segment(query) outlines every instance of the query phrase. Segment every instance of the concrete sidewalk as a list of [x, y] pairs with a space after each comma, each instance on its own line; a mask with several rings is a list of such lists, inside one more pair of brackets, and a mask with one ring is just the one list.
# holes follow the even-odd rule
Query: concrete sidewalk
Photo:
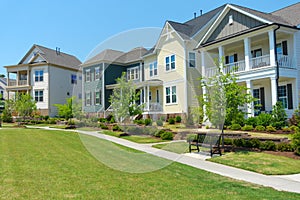
[[[215, 163], [204, 160], [208, 157], [206, 155], [196, 154], [179, 154], [155, 148], [152, 147], [148, 144], [139, 144], [123, 139], [107, 135], [102, 134], [97, 132], [84, 131], [76, 130], [76, 132], [83, 134], [92, 136], [110, 141], [131, 148], [151, 154], [156, 156], [187, 165], [200, 169], [224, 176], [238, 180], [240, 180], [260, 185], [273, 188], [280, 191], [285, 191], [297, 193], [300, 193], [300, 174], [293, 175], [277, 176], [270, 176], [264, 175], [249, 171]], [[51, 128], [39, 127], [45, 129], [49, 129]]]

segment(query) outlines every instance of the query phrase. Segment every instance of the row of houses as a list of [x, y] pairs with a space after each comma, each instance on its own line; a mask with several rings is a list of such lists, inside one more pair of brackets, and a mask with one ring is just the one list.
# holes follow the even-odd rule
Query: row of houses
[[[238, 83], [247, 86], [252, 95], [259, 100], [246, 107], [250, 117], [258, 113], [254, 110], [255, 104], [260, 104], [259, 112], [269, 112], [277, 101], [281, 101], [290, 117], [293, 112], [299, 105], [300, 73], [300, 2], [270, 13], [267, 13], [232, 4], [226, 4], [183, 23], [166, 21], [159, 37], [154, 47], [150, 49], [139, 47], [126, 52], [109, 49], [103, 51], [83, 63], [73, 56], [60, 52], [59, 49], [53, 50], [38, 45], [34, 45], [19, 63], [13, 66], [6, 66], [8, 80], [6, 92], [28, 92], [36, 99], [38, 108], [45, 114], [52, 116], [56, 115], [54, 103], [64, 103], [66, 98], [74, 95], [83, 100], [83, 108], [84, 112], [97, 115], [105, 113], [110, 107], [109, 98], [116, 83], [115, 79], [125, 72], [128, 80], [133, 80], [141, 95], [139, 103], [144, 104], [144, 115], [180, 115], [186, 118], [190, 113], [192, 108], [199, 105], [196, 97], [206, 92], [204, 88], [199, 88], [199, 76], [211, 77], [215, 75], [217, 68], [215, 60], [222, 60], [221, 67], [224, 72], [234, 71], [239, 77]], [[72, 90], [76, 84], [78, 89]]]

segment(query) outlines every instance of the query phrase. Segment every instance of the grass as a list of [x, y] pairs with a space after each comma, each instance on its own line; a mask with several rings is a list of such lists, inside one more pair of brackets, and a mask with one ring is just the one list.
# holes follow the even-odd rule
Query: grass
[[134, 142], [144, 144], [149, 143], [153, 143], [164, 142], [168, 140], [162, 140], [162, 139], [147, 135], [136, 135], [122, 136], [119, 135], [123, 133], [124, 132], [119, 132], [104, 130], [106, 131], [102, 131], [102, 133], [108, 135], [116, 137], [122, 137], [122, 139], [125, 139]]
[[242, 152], [229, 153], [224, 155], [225, 156], [211, 158], [210, 161], [231, 166], [264, 174], [269, 175], [280, 175], [300, 173], [300, 160], [296, 160], [291, 158], [263, 153], [242, 151]]
[[183, 153], [187, 153], [189, 152], [188, 147], [188, 143], [186, 142], [171, 142], [173, 143], [158, 144], [151, 146], [159, 149], [167, 150], [165, 151], [170, 151], [176, 153], [182, 154]]
[[[1, 129], [0, 135], [0, 199], [142, 199], [254, 199], [299, 199], [300, 195], [286, 192], [280, 192], [272, 189], [227, 178], [177, 163], [173, 163], [156, 171], [145, 173], [127, 173], [113, 169], [95, 159], [82, 143], [96, 141], [94, 148], [106, 147], [112, 145], [110, 142], [90, 137], [83, 137], [74, 132], [52, 131], [29, 129]], [[117, 160], [123, 158], [120, 163], [143, 165], [143, 163], [138, 163], [134, 160], [129, 160], [122, 156], [118, 157], [120, 150], [117, 152], [111, 149], [107, 149], [103, 154], [107, 154], [112, 159], [116, 156]], [[148, 154], [142, 154], [153, 163], [158, 159], [163, 160]], [[136, 155], [125, 148], [124, 153]]]

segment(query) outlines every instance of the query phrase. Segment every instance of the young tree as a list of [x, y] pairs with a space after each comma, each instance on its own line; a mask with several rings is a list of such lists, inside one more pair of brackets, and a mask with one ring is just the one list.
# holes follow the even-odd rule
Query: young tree
[[59, 116], [68, 120], [74, 117], [80, 118], [81, 114], [82, 116], [81, 110], [82, 112], [82, 107], [80, 101], [77, 101], [76, 97], [74, 96], [72, 97], [71, 97], [66, 100], [66, 104], [54, 104], [54, 106], [56, 106], [58, 110], [58, 114]]
[[127, 81], [126, 79], [126, 75], [124, 72], [121, 77], [116, 80], [117, 81], [117, 85], [114, 89], [112, 94], [110, 97], [110, 101], [113, 111], [114, 118], [118, 121], [116, 122], [122, 122], [132, 116], [134, 116], [142, 113], [142, 105], [140, 105], [136, 104], [136, 102], [139, 98], [139, 93], [136, 93], [136, 89], [134, 86], [132, 81]]
[[232, 72], [228, 73], [224, 73], [221, 67], [217, 67], [217, 73], [212, 77], [202, 77], [201, 84], [207, 91], [203, 98], [200, 97], [200, 99], [205, 108], [205, 113], [208, 118], [213, 125], [220, 127], [225, 123], [225, 125], [230, 125], [240, 120], [241, 116], [243, 118], [246, 113], [239, 109], [247, 104], [251, 103], [255, 100], [249, 92], [247, 87], [237, 83], [238, 78], [237, 75]]
[[32, 97], [28, 94], [19, 94], [14, 104], [15, 110], [18, 115], [18, 117], [22, 117], [23, 119], [24, 122], [25, 120], [25, 118], [32, 115], [33, 111], [37, 110], [36, 109], [36, 103]]

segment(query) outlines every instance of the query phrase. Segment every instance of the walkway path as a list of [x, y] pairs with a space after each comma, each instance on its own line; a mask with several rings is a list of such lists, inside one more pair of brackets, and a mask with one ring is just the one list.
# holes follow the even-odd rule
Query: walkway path
[[[151, 147], [149, 144], [139, 144], [123, 139], [94, 132], [76, 130], [76, 132], [83, 134], [89, 135], [116, 143], [125, 146], [141, 151], [160, 157], [170, 160], [174, 161], [194, 167], [200, 169], [231, 178], [248, 182], [264, 186], [273, 188], [280, 191], [286, 191], [291, 192], [300, 193], [300, 174], [293, 175], [277, 176], [269, 176], [256, 173], [216, 163], [205, 161], [206, 156], [198, 154], [183, 154], [183, 155]], [[51, 129], [44, 127], [38, 127], [45, 129]]]

